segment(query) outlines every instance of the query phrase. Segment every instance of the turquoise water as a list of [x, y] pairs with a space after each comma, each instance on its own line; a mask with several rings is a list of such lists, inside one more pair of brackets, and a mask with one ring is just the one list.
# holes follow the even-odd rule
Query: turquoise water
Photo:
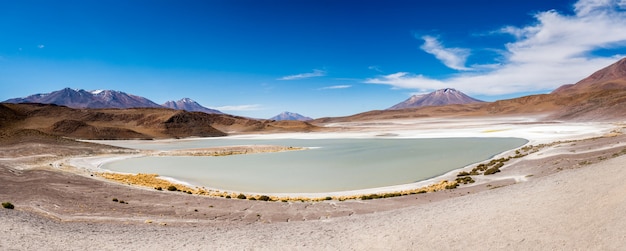
[[371, 188], [412, 183], [434, 177], [479, 161], [488, 159], [499, 153], [522, 146], [528, 140], [516, 138], [438, 138], [434, 139], [284, 139], [274, 140], [208, 139], [170, 143], [136, 143], [115, 142], [116, 145], [145, 149], [178, 149], [233, 145], [277, 145], [312, 148], [307, 150], [217, 157], [145, 157], [122, 160], [105, 164], [103, 168], [113, 171], [131, 173], [157, 173], [162, 176], [170, 177], [196, 185], [234, 191], [265, 193], [300, 193], [333, 192]]

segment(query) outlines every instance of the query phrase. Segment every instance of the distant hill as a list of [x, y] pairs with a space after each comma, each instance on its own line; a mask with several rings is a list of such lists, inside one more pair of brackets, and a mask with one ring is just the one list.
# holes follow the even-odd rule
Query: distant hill
[[306, 121], [312, 120], [312, 118], [301, 115], [297, 113], [287, 112], [288, 111], [284, 112], [269, 119], [272, 120], [280, 121], [287, 120]]
[[375, 110], [344, 117], [328, 118], [318, 118], [310, 123], [327, 123], [393, 119], [416, 118], [448, 116], [478, 116], [482, 117], [497, 116], [515, 116], [540, 115], [544, 120], [585, 121], [626, 121], [626, 57], [598, 71], [574, 84], [563, 85], [549, 94], [532, 95], [498, 101], [463, 104], [456, 104], [441, 106], [428, 106], [412, 108], [389, 110]]
[[222, 112], [214, 109], [210, 109], [205, 107], [201, 105], [195, 101], [189, 98], [183, 98], [183, 99], [176, 101], [168, 101], [161, 105], [165, 107], [177, 110], [193, 111], [202, 112], [210, 114], [223, 114]]
[[426, 94], [418, 95], [414, 95], [408, 99], [389, 108], [386, 110], [397, 110], [401, 109], [421, 107], [430, 106], [440, 106], [454, 104], [462, 104], [479, 103], [484, 101], [473, 98], [457, 90], [450, 88], [442, 89]]
[[575, 84], [563, 85], [552, 92], [552, 94], [563, 95], [585, 92], [605, 90], [622, 90], [626, 89], [626, 58], [623, 58], [615, 63], [595, 72], [591, 75]]
[[88, 91], [81, 89], [76, 89], [66, 88], [61, 90], [49, 93], [32, 95], [22, 98], [13, 98], [2, 102], [5, 103], [36, 103], [61, 105], [73, 108], [156, 108], [161, 106], [148, 99], [138, 96], [128, 94], [123, 92], [111, 90], [100, 90]]
[[196, 137], [211, 137], [224, 136], [231, 133], [264, 132], [311, 132], [319, 129], [319, 127], [300, 121], [281, 121], [259, 120], [224, 114], [209, 114], [201, 112], [192, 112], [163, 108], [95, 109], [77, 109], [51, 104], [42, 104], [30, 103], [22, 104], [0, 103], [0, 140], [5, 136], [25, 130], [37, 131], [44, 134], [65, 137], [83, 139], [144, 139], [167, 138]]

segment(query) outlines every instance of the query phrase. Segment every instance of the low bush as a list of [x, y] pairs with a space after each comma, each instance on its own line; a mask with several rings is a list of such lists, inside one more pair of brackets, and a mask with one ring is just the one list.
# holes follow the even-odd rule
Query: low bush
[[112, 198], [113, 203], [114, 202], [118, 202], [118, 199], [116, 198]]
[[445, 189], [456, 189], [458, 187], [458, 183], [454, 182], [456, 183], [452, 183], [450, 184], [445, 186]]
[[457, 177], [469, 176], [471, 174], [465, 171], [463, 171], [459, 173], [458, 172]]
[[8, 209], [14, 209], [14, 205], [12, 203], [8, 202], [3, 202], [2, 205], [3, 208]]
[[167, 190], [170, 191], [176, 191], [179, 189], [175, 186], [173, 185], [169, 185], [171, 186], [168, 186]]
[[266, 195], [263, 195], [259, 197], [258, 200], [265, 201], [269, 201], [270, 199], [270, 197]]
[[456, 182], [459, 183], [466, 184], [470, 183], [474, 183], [475, 181], [472, 177], [466, 176], [468, 177], [458, 178], [457, 177]]
[[490, 175], [500, 172], [500, 171], [499, 167], [495, 167], [494, 165], [494, 167], [487, 169], [484, 173], [484, 175]]
[[237, 199], [246, 199], [247, 197], [243, 194], [239, 194], [237, 197]]
[[383, 197], [377, 194], [371, 194], [369, 195], [363, 195], [359, 198], [361, 198], [361, 200], [365, 200], [378, 199]]

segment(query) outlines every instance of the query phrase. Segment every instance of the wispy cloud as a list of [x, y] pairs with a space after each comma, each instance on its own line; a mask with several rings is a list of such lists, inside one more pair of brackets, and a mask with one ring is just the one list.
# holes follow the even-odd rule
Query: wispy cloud
[[312, 71], [314, 72], [304, 73], [293, 75], [285, 76], [278, 79], [279, 80], [295, 80], [308, 78], [317, 77], [326, 76], [326, 71], [315, 69]]
[[339, 89], [343, 89], [350, 88], [353, 86], [351, 85], [337, 85], [333, 86], [329, 86], [320, 88], [317, 90], [326, 90]]
[[42, 49], [46, 46], [42, 44], [41, 44], [37, 46], [39, 49]]
[[420, 38], [424, 40], [424, 44], [420, 48], [426, 52], [433, 55], [449, 68], [457, 70], [470, 70], [470, 68], [465, 67], [466, 60], [470, 53], [469, 49], [455, 48], [448, 48], [444, 47], [440, 41], [435, 37], [426, 35]]
[[373, 70], [378, 72], [382, 72], [382, 71], [379, 66], [373, 65], [374, 66], [369, 66], [368, 68], [369, 70]]
[[250, 104], [246, 105], [234, 105], [226, 106], [214, 107], [211, 109], [216, 109], [222, 111], [254, 111], [261, 110], [263, 109], [262, 105], [258, 104]]
[[[625, 0], [580, 0], [574, 6], [574, 15], [566, 15], [553, 11], [540, 12], [534, 16], [536, 20], [534, 24], [522, 27], [509, 26], [502, 28], [497, 32], [513, 35], [516, 41], [505, 44], [500, 64], [486, 66], [479, 72], [464, 72], [446, 78], [436, 79], [413, 73], [402, 72], [366, 79], [366, 83], [391, 85], [395, 88], [405, 88], [423, 91], [449, 87], [456, 88], [472, 94], [493, 95], [511, 94], [525, 92], [549, 91], [564, 84], [574, 83], [597, 70], [614, 62], [625, 55], [599, 56], [592, 54], [597, 49], [619, 49], [626, 48], [626, 7]], [[464, 58], [453, 55], [444, 60], [446, 53], [435, 54], [437, 48], [437, 40], [432, 40], [433, 45], [423, 47], [434, 48], [433, 54], [450, 67], [463, 68]]]

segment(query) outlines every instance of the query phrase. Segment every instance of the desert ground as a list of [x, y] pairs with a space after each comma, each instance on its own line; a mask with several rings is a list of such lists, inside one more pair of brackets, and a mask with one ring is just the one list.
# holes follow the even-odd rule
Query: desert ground
[[[473, 177], [477, 182], [441, 191], [372, 200], [267, 202], [192, 195], [109, 181], [95, 175], [101, 163], [142, 153], [132, 149], [125, 149], [85, 142], [14, 142], [0, 145], [0, 201], [10, 201], [16, 209], [0, 209], [0, 249], [13, 250], [156, 249], [279, 250], [283, 249], [324, 250], [430, 250], [434, 249], [593, 250], [620, 250], [626, 238], [626, 221], [622, 218], [626, 209], [626, 136], [621, 133], [625, 124], [614, 122], [572, 122], [548, 121], [539, 117], [511, 117], [426, 118], [326, 124], [320, 132], [241, 135], [231, 137], [281, 138], [384, 137], [427, 138], [432, 137], [519, 137], [528, 139], [534, 150], [526, 156], [509, 161], [494, 175]], [[352, 194], [383, 193], [433, 184], [445, 180], [454, 180], [458, 172], [471, 170], [474, 164], [438, 177], [413, 184], [348, 192]], [[493, 157], [498, 158], [516, 155], [514, 149]], [[293, 194], [289, 196], [322, 196], [318, 194]]]

